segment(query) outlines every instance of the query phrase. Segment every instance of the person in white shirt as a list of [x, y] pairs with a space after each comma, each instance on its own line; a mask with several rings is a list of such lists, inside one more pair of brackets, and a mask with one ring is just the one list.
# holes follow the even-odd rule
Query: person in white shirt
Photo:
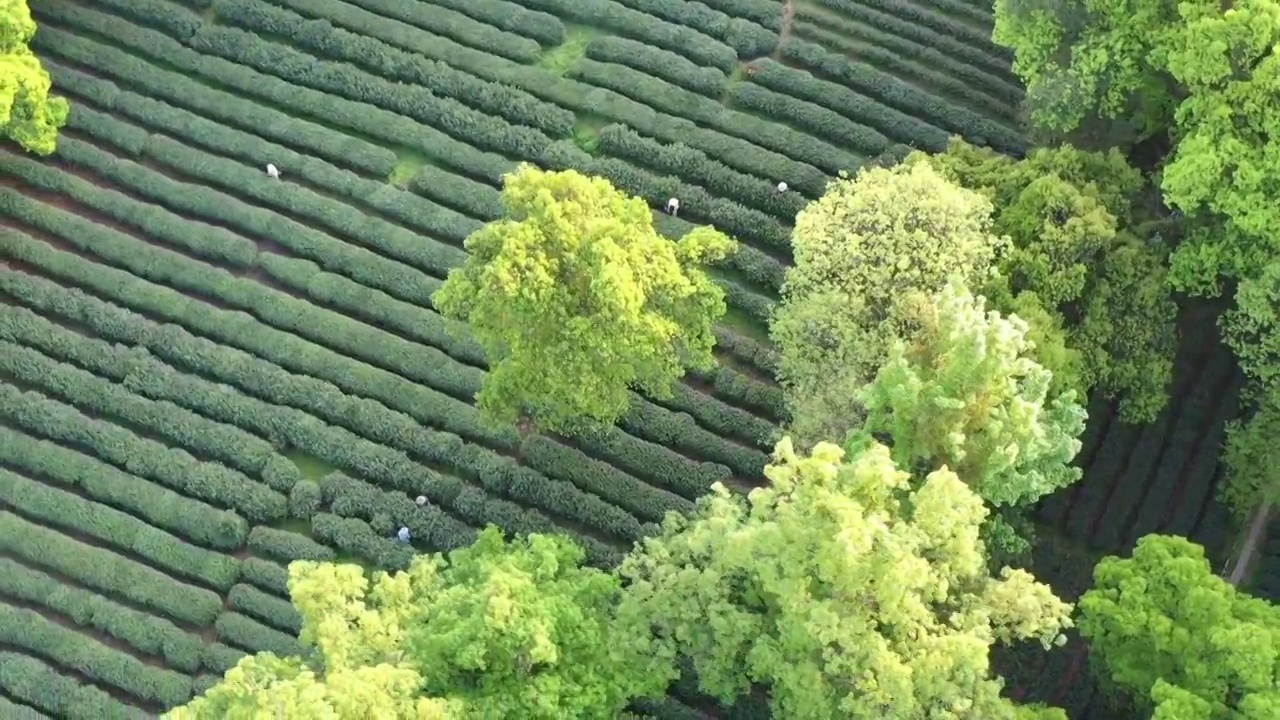
[[397, 540], [402, 543], [408, 544], [412, 538], [409, 530], [406, 526], [401, 526], [397, 533]]
[[270, 178], [278, 180], [280, 176], [280, 172], [277, 167], [273, 164], [268, 163], [266, 167], [267, 174]]
[[666, 211], [673, 216], [677, 216], [680, 205], [678, 198], [673, 197], [668, 200], [666, 207]]

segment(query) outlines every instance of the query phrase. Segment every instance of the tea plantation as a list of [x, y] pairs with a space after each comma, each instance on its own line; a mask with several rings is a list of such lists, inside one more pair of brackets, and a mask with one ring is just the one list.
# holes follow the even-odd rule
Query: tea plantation
[[[247, 652], [297, 653], [299, 617], [288, 601], [285, 566], [294, 559], [338, 559], [381, 568], [404, 568], [412, 554], [465, 547], [487, 522], [516, 533], [563, 532], [582, 540], [594, 565], [610, 566], [669, 511], [685, 511], [716, 481], [744, 490], [759, 483], [784, 410], [765, 327], [790, 261], [790, 222], [831, 178], [884, 154], [943, 149], [953, 134], [1016, 156], [1027, 148], [1016, 116], [1023, 93], [1006, 53], [991, 43], [991, 3], [974, 0], [251, 0], [32, 0], [39, 32], [32, 46], [73, 110], [49, 158], [0, 147], [0, 692], [0, 717], [149, 718], [202, 692]], [[718, 333], [718, 370], [690, 376], [669, 401], [634, 398], [629, 414], [606, 434], [528, 437], [482, 424], [472, 401], [486, 371], [481, 348], [432, 309], [431, 295], [464, 257], [463, 238], [500, 215], [499, 179], [519, 162], [598, 175], [652, 204], [661, 233], [678, 238], [696, 223], [711, 224], [740, 240], [740, 250], [715, 271], [731, 309]], [[1147, 532], [1185, 533], [1224, 560], [1233, 538], [1227, 513], [1214, 499], [1222, 425], [1235, 414], [1241, 381], [1231, 353], [1211, 333], [1213, 306], [1187, 307], [1172, 403], [1152, 425], [1124, 426], [1105, 402], [1094, 402], [1080, 462], [1086, 479], [1041, 505], [1037, 573], [1069, 601], [1085, 588], [1097, 557], [1125, 550]], [[1125, 717], [1087, 680], [1082, 647], [1001, 659], [1019, 693], [1052, 701], [1081, 718]], [[680, 687], [656, 716], [702, 717], [708, 703]], [[671, 196], [681, 199], [679, 218], [657, 212]], [[1280, 567], [1280, 548], [1271, 548], [1269, 583]], [[412, 531], [412, 545], [394, 542], [400, 525]]]

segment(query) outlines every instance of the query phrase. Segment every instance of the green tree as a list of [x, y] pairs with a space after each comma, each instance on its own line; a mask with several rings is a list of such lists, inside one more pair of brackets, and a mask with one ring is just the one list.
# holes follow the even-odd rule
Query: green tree
[[909, 166], [865, 169], [852, 178], [841, 178], [829, 186], [825, 194], [798, 214], [793, 239], [795, 265], [787, 273], [782, 299], [769, 329], [780, 353], [779, 376], [786, 388], [791, 416], [790, 433], [805, 447], [823, 439], [840, 439], [861, 425], [863, 414], [857, 403], [857, 392], [876, 374], [895, 338], [910, 337], [913, 294], [938, 292], [953, 273], [971, 286], [981, 286], [1002, 243], [991, 231], [991, 203], [980, 195], [947, 181], [924, 162]]
[[0, 134], [15, 141], [26, 150], [46, 156], [55, 150], [57, 132], [66, 122], [69, 110], [66, 99], [50, 96], [51, 79], [29, 47], [30, 42], [36, 32], [36, 25], [31, 16], [27, 0], [0, 0]]
[[269, 653], [247, 656], [225, 674], [224, 679], [201, 696], [165, 715], [168, 720], [248, 720], [301, 717], [317, 720], [342, 720], [355, 717], [375, 717], [393, 720], [455, 720], [465, 717], [459, 702], [421, 696], [422, 678], [418, 668], [405, 657], [402, 647], [411, 619], [419, 611], [407, 593], [407, 577], [376, 576], [371, 586], [359, 566], [300, 561], [291, 564], [289, 587], [292, 600], [303, 619], [301, 641], [312, 649], [313, 656], [281, 658]]
[[918, 474], [947, 466], [993, 507], [1022, 506], [1078, 480], [1082, 470], [1069, 464], [1082, 447], [1078, 437], [1084, 428], [1087, 415], [1071, 390], [1051, 396], [1052, 374], [1029, 357], [1028, 325], [1022, 319], [985, 310], [985, 298], [973, 295], [957, 281], [952, 281], [923, 308], [920, 330], [909, 343], [898, 341], [873, 382], [861, 394], [868, 413], [866, 431], [891, 437], [892, 455], [897, 465]]
[[[532, 535], [505, 544], [498, 529], [489, 526], [470, 547], [452, 551], [447, 560], [439, 555], [416, 557], [407, 572], [375, 574], [370, 584], [359, 567], [303, 562], [291, 565], [290, 594], [303, 619], [302, 643], [318, 650], [318, 657], [279, 659], [263, 655], [242, 661], [243, 671], [231, 671], [223, 682], [185, 708], [174, 720], [235, 717], [234, 709], [273, 706], [286, 699], [325, 697], [341, 718], [383, 715], [341, 714], [343, 707], [385, 707], [389, 717], [503, 719], [614, 718], [636, 696], [661, 695], [676, 672], [669, 656], [655, 650], [648, 627], [616, 621], [612, 613], [621, 590], [616, 576], [581, 565], [586, 553], [563, 537]], [[309, 712], [287, 716], [323, 717]]]
[[1213, 573], [1201, 547], [1181, 537], [1150, 535], [1140, 539], [1131, 558], [1105, 557], [1094, 571], [1095, 585], [1079, 600], [1079, 629], [1090, 645], [1091, 656], [1097, 658], [1114, 681], [1154, 706], [1158, 720], [1265, 720], [1280, 717], [1280, 608], [1241, 592]]
[[1016, 314], [1033, 324], [1034, 359], [1054, 373], [1056, 390], [1075, 389], [1081, 399], [1096, 386], [1109, 398], [1119, 399], [1122, 417], [1131, 422], [1151, 421], [1167, 403], [1176, 343], [1176, 307], [1169, 290], [1164, 250], [1140, 240], [1133, 229], [1151, 221], [1135, 210], [1143, 184], [1142, 176], [1116, 151], [1095, 154], [1069, 146], [1035, 150], [1019, 161], [955, 139], [944, 153], [932, 156], [914, 154], [907, 162], [928, 162], [960, 185], [983, 192], [994, 201], [994, 231], [1009, 238], [1011, 247], [998, 261], [999, 275], [982, 289], [994, 306], [1006, 314]]
[[717, 484], [691, 517], [669, 515], [658, 537], [646, 538], [618, 569], [628, 583], [618, 614], [653, 626], [666, 647], [692, 660], [702, 689], [726, 702], [747, 691], [752, 683], [768, 684], [774, 716], [792, 719], [916, 720], [927, 717], [981, 720], [1066, 718], [1060, 711], [1018, 706], [1000, 696], [1001, 681], [991, 675], [988, 658], [990, 644], [1035, 636], [1051, 647], [1069, 624], [1070, 607], [1024, 571], [1005, 568], [998, 577], [990, 576], [978, 530], [988, 512], [980, 498], [948, 469], [935, 470], [914, 490], [908, 474], [896, 468], [886, 447], [871, 442], [847, 462], [837, 446], [820, 442], [808, 457], [795, 454], [790, 438], [782, 439], [766, 472], [770, 485], [754, 490], [746, 501]]
[[1236, 307], [1222, 316], [1221, 324], [1226, 342], [1232, 347], [1250, 384], [1243, 398], [1248, 418], [1229, 424], [1223, 452], [1228, 481], [1223, 486], [1223, 499], [1241, 516], [1245, 516], [1262, 502], [1280, 500], [1280, 409], [1280, 259], [1268, 265], [1256, 278], [1242, 282], [1236, 294]]
[[546, 172], [525, 164], [504, 178], [503, 198], [505, 217], [473, 233], [464, 243], [471, 255], [462, 267], [453, 270], [432, 301], [443, 315], [468, 322], [490, 359], [490, 369], [477, 396], [479, 409], [499, 424], [527, 420], [540, 429], [567, 430], [582, 421], [612, 423], [626, 412], [632, 386], [659, 398], [667, 397], [686, 368], [713, 368], [714, 322], [726, 312], [723, 293], [700, 268], [731, 253], [734, 243], [714, 229], [699, 227], [674, 244], [654, 231], [651, 211], [641, 200], [624, 196], [605, 180], [573, 172]]
[[1171, 131], [1177, 145], [1160, 173], [1166, 203], [1188, 214], [1196, 228], [1173, 254], [1170, 280], [1176, 288], [1190, 293], [1217, 294], [1221, 278], [1246, 278], [1280, 252], [1280, 157], [1274, 140], [1280, 133], [1280, 7], [1278, 0], [1244, 0], [1228, 3], [1206, 0], [1144, 0], [1138, 3], [1102, 2], [1045, 4], [1010, 0], [997, 0], [994, 40], [1014, 50], [1016, 71], [1027, 84], [1032, 120], [1053, 130], [1069, 131], [1089, 115], [1129, 120], [1147, 137]]
[[1177, 0], [1073, 0], [1052, 4], [1012, 0], [995, 0], [993, 40], [1014, 52], [1014, 70], [1027, 86], [1027, 99], [1033, 123], [1058, 132], [1070, 131], [1091, 115], [1128, 121], [1144, 136], [1161, 132], [1169, 126], [1177, 103], [1177, 93], [1156, 55], [1157, 48], [1166, 47], [1172, 26], [1179, 20]]

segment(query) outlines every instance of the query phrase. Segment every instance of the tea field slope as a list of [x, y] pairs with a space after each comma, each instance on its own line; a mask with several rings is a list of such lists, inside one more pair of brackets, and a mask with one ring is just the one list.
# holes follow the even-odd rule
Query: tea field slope
[[[607, 567], [670, 510], [685, 510], [716, 481], [742, 489], [757, 484], [783, 410], [763, 329], [788, 264], [791, 221], [831, 178], [885, 152], [941, 148], [951, 133], [1018, 154], [1024, 145], [1012, 117], [1018, 96], [999, 55], [974, 39], [988, 20], [969, 10], [953, 25], [946, 5], [864, 3], [870, 9], [751, 0], [271, 0], [49, 0], [32, 5], [40, 30], [33, 46], [74, 109], [53, 157], [38, 158], [0, 147], [0, 562], [0, 699], [6, 717], [145, 718], [198, 694], [247, 651], [295, 652], [298, 617], [287, 602], [285, 566], [294, 558], [339, 559], [382, 568], [403, 568], [413, 553], [462, 547], [488, 522], [512, 532], [563, 532], [582, 541], [593, 563]], [[429, 296], [463, 259], [462, 239], [498, 214], [500, 177], [521, 161], [601, 175], [659, 209], [669, 196], [682, 199], [680, 219], [654, 214], [661, 232], [675, 238], [697, 223], [711, 223], [741, 240], [742, 250], [715, 270], [732, 310], [718, 333], [720, 368], [688, 379], [669, 400], [635, 399], [630, 414], [608, 433], [522, 438], [481, 424], [471, 401], [486, 369], [477, 344], [433, 310]], [[660, 717], [698, 716], [706, 705], [682, 684]], [[400, 524], [413, 531], [409, 548], [392, 541]]]

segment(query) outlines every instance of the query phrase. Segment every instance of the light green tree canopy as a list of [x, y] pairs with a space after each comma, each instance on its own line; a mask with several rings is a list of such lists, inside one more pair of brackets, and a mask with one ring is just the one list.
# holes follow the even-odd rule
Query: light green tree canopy
[[476, 399], [486, 417], [504, 424], [527, 418], [536, 427], [562, 431], [584, 420], [611, 424], [627, 410], [630, 388], [637, 388], [661, 399], [688, 368], [713, 367], [714, 322], [725, 313], [724, 294], [700, 268], [731, 253], [734, 243], [714, 229], [699, 227], [674, 244], [654, 231], [651, 211], [641, 200], [624, 196], [605, 180], [573, 172], [546, 172], [525, 164], [504, 178], [503, 199], [506, 216], [473, 233], [464, 243], [471, 256], [432, 297], [441, 314], [468, 322], [490, 359], [490, 370]]
[[791, 407], [791, 431], [797, 442], [807, 446], [824, 439], [839, 440], [861, 424], [862, 414], [855, 397], [883, 362], [894, 339], [911, 335], [909, 299], [914, 292], [934, 293], [954, 274], [972, 286], [981, 286], [1002, 243], [991, 231], [991, 201], [946, 180], [925, 162], [908, 166], [865, 169], [852, 178], [842, 178], [829, 185], [825, 194], [798, 214], [793, 239], [795, 266], [788, 271], [781, 305], [776, 309], [770, 331], [780, 351], [779, 373]]
[[920, 329], [910, 343], [896, 342], [885, 364], [861, 395], [868, 412], [866, 431], [892, 437], [892, 455], [898, 466], [920, 473], [947, 466], [992, 506], [1026, 505], [1079, 479], [1081, 470], [1069, 464], [1082, 446], [1077, 438], [1083, 430], [1087, 415], [1071, 390], [1051, 396], [1052, 374], [1029, 357], [1028, 325], [1020, 318], [985, 310], [985, 298], [971, 294], [958, 280], [952, 280], [922, 307]]
[[31, 16], [27, 0], [0, 0], [0, 135], [16, 141], [23, 149], [46, 156], [55, 150], [57, 132], [66, 122], [69, 109], [66, 99], [50, 96], [51, 79], [29, 47], [37, 26]]
[[1050, 647], [1069, 624], [1070, 607], [1024, 571], [1005, 568], [999, 577], [990, 576], [978, 530], [988, 512], [980, 498], [948, 469], [935, 470], [914, 490], [908, 474], [896, 468], [886, 447], [872, 443], [846, 462], [840, 447], [820, 442], [809, 456], [797, 455], [789, 438], [783, 438], [766, 473], [771, 484], [752, 492], [748, 502], [717, 485], [692, 517], [669, 515], [659, 536], [645, 539], [618, 569], [629, 582], [618, 613], [652, 625], [668, 646], [693, 661], [703, 690], [728, 702], [755, 682], [768, 684], [774, 716], [794, 720], [846, 719], [907, 720], [944, 716], [958, 720], [1066, 718], [1060, 711], [1018, 706], [1000, 696], [1001, 681], [991, 674], [987, 654], [992, 643], [1035, 637]]
[[1213, 573], [1201, 547], [1181, 537], [1150, 535], [1140, 539], [1131, 559], [1104, 558], [1094, 570], [1095, 585], [1079, 600], [1079, 632], [1089, 641], [1091, 655], [1099, 659], [1115, 682], [1155, 706], [1155, 718], [1162, 720], [1265, 720], [1280, 717], [1280, 608], [1241, 592]]
[[1190, 293], [1217, 294], [1221, 278], [1246, 278], [1280, 252], [1280, 155], [1275, 139], [1280, 133], [1280, 3], [1275, 0], [1238, 0], [1227, 4], [1211, 0], [1142, 0], [1136, 3], [1095, 0], [1048, 5], [1020, 0], [996, 0], [995, 41], [1015, 51], [1015, 70], [1027, 84], [1032, 118], [1038, 124], [1059, 131], [1071, 130], [1089, 115], [1130, 120], [1146, 136], [1171, 130], [1177, 145], [1160, 174], [1166, 203], [1202, 224], [1174, 253], [1170, 280], [1176, 288]]
[[945, 152], [934, 156], [914, 155], [907, 162], [927, 161], [961, 186], [983, 192], [994, 201], [994, 231], [1009, 238], [1011, 247], [998, 261], [1000, 274], [981, 289], [1004, 314], [1016, 313], [1034, 325], [1030, 336], [1038, 345], [1032, 356], [1055, 375], [1055, 389], [1075, 389], [1081, 398], [1095, 387], [1120, 402], [1121, 415], [1130, 422], [1151, 421], [1167, 403], [1176, 343], [1176, 307], [1168, 287], [1164, 251], [1140, 240], [1130, 229], [1138, 225], [1139, 215], [1135, 209], [1144, 178], [1115, 149], [1107, 153], [1085, 152], [1069, 145], [1033, 151], [1020, 161], [956, 139]]
[[1226, 342], [1232, 347], [1250, 384], [1244, 400], [1249, 419], [1232, 422], [1228, 428], [1223, 453], [1228, 482], [1223, 485], [1224, 500], [1242, 517], [1266, 500], [1280, 501], [1280, 415], [1280, 258], [1271, 263], [1255, 278], [1241, 282], [1236, 294], [1236, 307], [1222, 316], [1221, 324]]
[[315, 658], [281, 658], [269, 653], [247, 656], [225, 674], [223, 681], [198, 698], [166, 715], [167, 720], [255, 720], [280, 717], [304, 717], [316, 720], [341, 720], [364, 716], [403, 720], [454, 720], [465, 717], [459, 702], [423, 697], [420, 669], [404, 655], [403, 645], [411, 618], [420, 611], [406, 594], [406, 578], [379, 575], [371, 585], [359, 566], [301, 561], [291, 564], [289, 586], [291, 598], [303, 619], [301, 641], [314, 650]]
[[306, 708], [285, 717], [332, 718], [370, 717], [487, 720], [555, 720], [563, 717], [613, 719], [634, 697], [661, 695], [675, 672], [670, 656], [654, 650], [648, 627], [614, 621], [613, 610], [621, 590], [616, 576], [581, 565], [586, 553], [565, 537], [536, 535], [506, 543], [492, 525], [470, 547], [451, 552], [447, 561], [439, 555], [416, 557], [407, 572], [375, 573], [370, 583], [359, 567], [297, 561], [290, 568], [290, 594], [303, 619], [302, 643], [317, 649], [319, 660], [258, 656], [246, 659], [220, 683], [173, 716], [173, 720], [220, 720], [251, 708]]

